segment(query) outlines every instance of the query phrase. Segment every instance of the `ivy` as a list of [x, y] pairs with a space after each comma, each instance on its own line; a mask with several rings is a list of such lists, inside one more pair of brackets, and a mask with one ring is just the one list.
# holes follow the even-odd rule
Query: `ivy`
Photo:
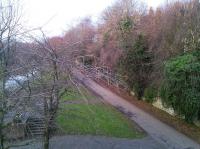
[[133, 26], [133, 24], [132, 20], [128, 17], [126, 17], [126, 18], [120, 21], [120, 28], [123, 32], [131, 30]]
[[177, 113], [178, 114], [184, 116], [186, 121], [192, 123], [195, 117], [196, 118], [197, 117], [199, 112], [200, 112], [200, 66], [199, 51], [196, 51], [191, 53], [187, 53], [181, 56], [176, 57], [166, 62], [164, 70], [164, 81], [161, 90], [160, 94], [163, 101], [166, 106], [171, 106]]

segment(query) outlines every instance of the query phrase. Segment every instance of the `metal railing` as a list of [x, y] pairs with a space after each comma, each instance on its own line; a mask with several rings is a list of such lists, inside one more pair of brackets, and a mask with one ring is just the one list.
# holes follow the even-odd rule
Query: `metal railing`
[[77, 69], [78, 69], [88, 77], [92, 79], [103, 81], [107, 83], [108, 85], [112, 85], [124, 90], [128, 90], [128, 86], [124, 80], [122, 76], [114, 72], [110, 69], [109, 68], [104, 66], [100, 67], [88, 65], [79, 64], [77, 67]]

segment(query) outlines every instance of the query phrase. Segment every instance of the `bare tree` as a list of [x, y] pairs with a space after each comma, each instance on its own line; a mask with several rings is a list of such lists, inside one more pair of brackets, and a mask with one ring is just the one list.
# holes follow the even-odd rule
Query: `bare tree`
[[6, 127], [4, 123], [4, 119], [5, 115], [8, 111], [9, 105], [8, 107], [7, 101], [8, 95], [6, 89], [6, 81], [9, 75], [9, 66], [11, 62], [11, 57], [13, 53], [12, 54], [15, 44], [16, 38], [16, 34], [18, 33], [21, 26], [19, 20], [20, 20], [20, 16], [18, 10], [18, 4], [11, 0], [6, 0], [8, 1], [1, 1], [0, 4], [0, 60], [1, 78], [0, 76], [1, 82], [1, 105], [0, 110], [1, 114], [0, 119], [0, 148], [4, 149], [4, 145], [5, 135], [4, 128]]

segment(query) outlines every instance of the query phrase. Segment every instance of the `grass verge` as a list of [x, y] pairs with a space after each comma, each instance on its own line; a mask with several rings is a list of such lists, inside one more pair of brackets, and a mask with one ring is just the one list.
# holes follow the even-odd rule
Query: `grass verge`
[[96, 97], [92, 94], [85, 88], [81, 86], [79, 89], [80, 90], [79, 92], [76, 88], [72, 88], [66, 89], [61, 90], [60, 94], [62, 94], [61, 97], [61, 102], [69, 101], [74, 100], [78, 100], [83, 99], [85, 98], [89, 100], [91, 99], [95, 99]]
[[112, 137], [125, 138], [140, 138], [145, 135], [144, 134], [136, 129], [135, 128], [128, 118], [125, 118], [121, 113], [117, 111], [113, 108], [106, 105], [100, 104], [91, 105], [83, 104], [70, 104], [68, 105], [62, 105], [58, 113], [58, 115], [56, 119], [57, 123], [62, 129], [66, 134], [75, 135], [96, 135]]

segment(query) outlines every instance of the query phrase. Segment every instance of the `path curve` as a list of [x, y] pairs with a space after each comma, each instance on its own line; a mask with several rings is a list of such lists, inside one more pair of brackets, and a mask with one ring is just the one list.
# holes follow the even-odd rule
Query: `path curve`
[[107, 102], [115, 107], [120, 107], [126, 112], [132, 113], [131, 119], [134, 121], [142, 128], [154, 139], [158, 142], [164, 145], [168, 149], [200, 149], [200, 145], [194, 141], [178, 131], [162, 122], [130, 103], [107, 89], [104, 88], [89, 78], [88, 78], [77, 70], [73, 70], [73, 73], [75, 77], [91, 90], [100, 96]]

